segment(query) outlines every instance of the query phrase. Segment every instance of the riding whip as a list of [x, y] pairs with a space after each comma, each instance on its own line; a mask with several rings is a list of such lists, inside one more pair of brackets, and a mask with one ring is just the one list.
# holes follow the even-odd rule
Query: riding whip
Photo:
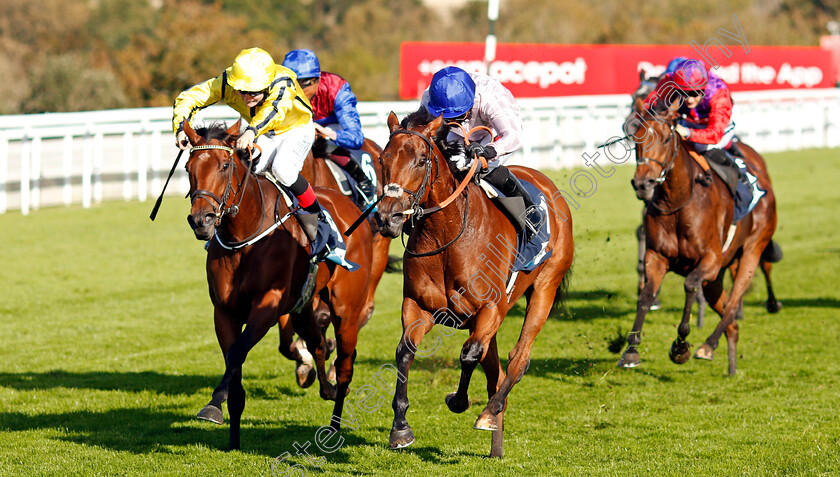
[[177, 165], [184, 150], [183, 149], [178, 152], [176, 159], [173, 164], [165, 183], [159, 197], [158, 197], [150, 215], [150, 219], [153, 221], [155, 220], [158, 210], [162, 202], [163, 197], [165, 191]]
[[357, 218], [357, 219], [345, 232], [345, 236], [350, 236], [355, 229], [368, 217], [373, 210], [384, 197], [384, 194], [383, 194]]

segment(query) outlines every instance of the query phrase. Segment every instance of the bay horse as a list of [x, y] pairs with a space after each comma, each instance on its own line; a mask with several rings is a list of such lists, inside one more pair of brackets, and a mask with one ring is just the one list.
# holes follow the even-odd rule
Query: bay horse
[[[299, 358], [301, 354], [298, 343], [294, 342], [294, 330], [287, 315], [283, 315], [279, 321], [280, 344], [279, 349], [284, 356], [297, 362], [296, 377], [298, 385], [305, 389], [314, 383], [316, 376], [316, 372], [306, 351], [303, 351], [303, 359]], [[368, 220], [369, 227], [373, 234], [373, 258], [371, 276], [368, 288], [368, 302], [373, 304], [376, 289], [389, 263], [389, 248], [391, 239], [378, 234], [378, 227], [374, 220]], [[326, 162], [329, 158], [316, 156], [313, 149], [305, 160], [300, 174], [313, 186], [323, 187], [338, 191], [342, 190]], [[382, 193], [382, 180], [381, 167], [378, 159], [382, 149], [373, 141], [365, 137], [362, 150], [370, 155], [377, 177], [377, 195]], [[360, 323], [360, 327], [365, 325], [369, 320], [373, 311], [373, 305]], [[328, 377], [333, 380], [334, 368], [331, 367]], [[328, 344], [333, 345], [332, 340], [328, 338]]]
[[[386, 194], [378, 207], [384, 236], [395, 237], [400, 235], [412, 210], [437, 209], [445, 200], [449, 206], [419, 217], [414, 213], [403, 260], [402, 337], [396, 349], [398, 377], [393, 401], [394, 417], [388, 445], [395, 450], [414, 443], [414, 434], [406, 419], [408, 374], [422, 339], [436, 323], [470, 331], [460, 353], [461, 375], [458, 390], [445, 398], [451, 412], [461, 413], [469, 408], [468, 388], [474, 368], [480, 363], [486, 376], [489, 401], [474, 425], [475, 429], [492, 431], [491, 457], [503, 457], [503, 417], [508, 395], [529, 367], [531, 347], [566, 282], [573, 256], [572, 222], [568, 206], [551, 180], [536, 170], [523, 167], [511, 167], [517, 176], [530, 182], [544, 193], [550, 204], [548, 248], [554, 251], [551, 257], [530, 272], [519, 271], [511, 290], [506, 293], [506, 282], [516, 258], [517, 231], [503, 212], [493, 205], [481, 189], [471, 182], [461, 194], [454, 195], [457, 183], [448, 161], [434, 139], [443, 122], [440, 116], [427, 124], [422, 110], [405, 118], [401, 126], [393, 111], [388, 118], [390, 138], [381, 155]], [[526, 315], [518, 342], [510, 352], [506, 375], [499, 359], [496, 334], [507, 313], [524, 293], [527, 299]]]
[[[644, 264], [645, 282], [637, 303], [636, 319], [628, 337], [628, 345], [618, 365], [625, 368], [638, 366], [640, 362], [638, 350], [644, 320], [665, 275], [669, 270], [685, 277], [685, 305], [677, 336], [668, 355], [674, 363], [683, 364], [690, 358], [691, 346], [686, 340], [690, 330], [689, 322], [692, 304], [701, 286], [707, 303], [722, 317], [716, 328], [695, 354], [695, 358], [711, 360], [722, 333], [727, 336], [729, 375], [735, 374], [737, 369], [737, 346], [739, 327], [735, 318], [743, 296], [775, 231], [777, 221], [774, 194], [764, 161], [752, 148], [742, 147], [749, 171], [758, 178], [759, 187], [766, 192], [751, 211], [738, 222], [731, 242], [725, 250], [726, 240], [733, 218], [733, 198], [722, 180], [715, 175], [709, 187], [697, 183], [703, 171], [689, 153], [688, 146], [674, 130], [679, 113], [668, 106], [653, 111], [645, 108], [640, 99], [634, 105], [638, 119], [631, 136], [635, 143], [637, 165], [632, 184], [638, 198], [647, 203], [644, 216], [646, 247]], [[733, 285], [728, 297], [723, 286], [724, 273], [729, 266], [734, 272]], [[767, 274], [768, 290], [773, 287]]]
[[[221, 406], [227, 399], [230, 418], [229, 448], [240, 448], [240, 420], [245, 404], [246, 393], [242, 385], [242, 366], [248, 353], [284, 313], [289, 313], [295, 332], [303, 338], [315, 357], [322, 398], [335, 401], [330, 426], [338, 431], [344, 401], [353, 373], [353, 365], [360, 321], [373, 303], [367, 303], [371, 264], [371, 232], [365, 228], [345, 240], [347, 258], [359, 264], [360, 268], [352, 273], [330, 261], [318, 264], [311, 300], [300, 300], [310, 268], [308, 239], [296, 220], [287, 220], [292, 214], [278, 188], [263, 177], [251, 174], [250, 164], [244, 157], [248, 151], [233, 149], [239, 130], [238, 123], [226, 131], [217, 125], [195, 131], [185, 122], [185, 131], [192, 145], [186, 167], [189, 176], [191, 207], [188, 221], [197, 239], [209, 242], [206, 268], [210, 297], [214, 307], [215, 330], [225, 361], [225, 374], [213, 392], [211, 402], [199, 412], [198, 417], [219, 424], [224, 422]], [[314, 188], [319, 202], [328, 210], [341, 230], [359, 214], [355, 205], [339, 193], [326, 189]], [[326, 355], [325, 329], [331, 322], [335, 328], [337, 347], [337, 387], [327, 381], [324, 362]]]

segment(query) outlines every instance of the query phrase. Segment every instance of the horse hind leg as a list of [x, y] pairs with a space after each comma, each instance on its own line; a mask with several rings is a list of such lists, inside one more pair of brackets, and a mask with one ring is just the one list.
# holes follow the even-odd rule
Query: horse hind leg
[[[354, 364], [357, 355], [356, 348], [358, 338], [359, 320], [352, 320], [336, 318], [335, 322], [336, 330], [336, 359], [335, 363], [336, 385], [336, 395], [330, 427], [336, 432], [340, 431], [342, 413], [346, 396], [353, 376]], [[347, 425], [354, 429], [358, 429], [358, 422], [351, 409], [351, 420]]]
[[777, 313], [782, 309], [782, 304], [776, 297], [773, 289], [771, 277], [772, 263], [762, 259], [760, 262], [760, 266], [765, 278], [768, 297], [766, 304], [766, 308], [769, 313]]

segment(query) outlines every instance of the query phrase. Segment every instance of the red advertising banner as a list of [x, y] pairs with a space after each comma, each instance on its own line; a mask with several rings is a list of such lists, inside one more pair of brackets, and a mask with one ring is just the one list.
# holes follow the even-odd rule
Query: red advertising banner
[[[536, 97], [632, 93], [639, 84], [639, 70], [644, 69], [651, 75], [659, 75], [673, 57], [681, 56], [703, 60], [713, 73], [725, 80], [733, 91], [797, 88], [801, 89], [833, 87], [838, 65], [833, 64], [830, 52], [816, 47], [771, 47], [707, 42], [704, 46], [698, 44], [679, 46], [512, 44], [499, 44], [488, 74], [498, 79], [517, 97]], [[434, 72], [447, 65], [455, 65], [468, 71], [486, 72], [483, 43], [454, 43], [406, 42], [401, 45], [400, 72], [400, 96], [405, 99], [418, 99], [430, 82]]]

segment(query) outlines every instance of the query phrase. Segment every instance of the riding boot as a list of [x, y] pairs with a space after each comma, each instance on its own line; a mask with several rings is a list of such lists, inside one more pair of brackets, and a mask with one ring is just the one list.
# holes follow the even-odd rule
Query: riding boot
[[303, 176], [298, 173], [298, 179], [288, 188], [297, 199], [301, 209], [295, 213], [297, 219], [308, 239], [310, 243], [314, 242], [317, 236], [318, 225], [321, 220], [326, 220], [320, 204], [312, 188]]
[[371, 202], [374, 198], [376, 192], [373, 184], [356, 161], [351, 158], [347, 162], [343, 168], [356, 182], [364, 198], [364, 202], [367, 203]]
[[526, 242], [530, 240], [541, 228], [544, 217], [538, 206], [534, 203], [530, 196], [521, 183], [505, 166], [500, 165], [482, 177], [502, 192], [506, 197], [513, 197], [517, 196], [522, 198], [525, 206], [525, 230]]

